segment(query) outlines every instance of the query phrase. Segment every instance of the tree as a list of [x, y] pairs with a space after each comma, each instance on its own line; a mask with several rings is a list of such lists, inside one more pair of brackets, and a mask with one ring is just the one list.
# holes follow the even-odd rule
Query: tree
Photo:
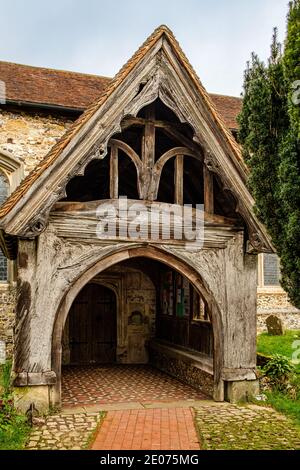
[[250, 169], [249, 186], [255, 200], [255, 209], [259, 218], [266, 226], [272, 238], [275, 247], [281, 259], [282, 277], [282, 286], [288, 292], [290, 299], [296, 306], [300, 307], [300, 163], [300, 92], [298, 104], [297, 86], [300, 82], [300, 0], [293, 0], [289, 6], [287, 38], [283, 55], [277, 37], [277, 30], [274, 31], [270, 58], [266, 66], [254, 53], [245, 71], [243, 108], [239, 118], [240, 129], [239, 140], [242, 145], [244, 158]]

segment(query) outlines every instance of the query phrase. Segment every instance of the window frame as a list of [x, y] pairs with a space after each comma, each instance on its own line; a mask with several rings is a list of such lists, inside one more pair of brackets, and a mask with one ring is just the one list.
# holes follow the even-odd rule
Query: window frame
[[[8, 193], [7, 198], [13, 192], [23, 179], [24, 175], [24, 166], [22, 162], [21, 162], [7, 151], [0, 149], [0, 170], [4, 175], [7, 179], [8, 183]], [[16, 278], [16, 267], [15, 262], [11, 260], [7, 260], [7, 280], [0, 280], [0, 290], [6, 290], [11, 284], [15, 282]]]
[[271, 293], [269, 294], [276, 293], [280, 293], [284, 292], [284, 291], [280, 284], [276, 285], [271, 285], [265, 284], [264, 279], [264, 257], [265, 255], [266, 254], [262, 253], [258, 255], [258, 288], [257, 286], [258, 293]]

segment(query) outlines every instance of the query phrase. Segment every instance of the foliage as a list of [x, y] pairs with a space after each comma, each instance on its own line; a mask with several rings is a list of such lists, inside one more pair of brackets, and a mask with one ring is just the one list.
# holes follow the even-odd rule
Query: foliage
[[287, 38], [285, 44], [284, 62], [285, 74], [288, 83], [290, 84], [289, 91], [290, 114], [292, 122], [296, 127], [296, 134], [299, 140], [300, 136], [300, 103], [296, 107], [292, 100], [292, 95], [296, 93], [296, 97], [300, 99], [300, 62], [299, 58], [300, 44], [300, 0], [294, 0], [290, 2], [290, 6], [288, 16]]
[[[300, 363], [295, 368], [296, 374], [291, 373], [288, 381], [279, 383], [280, 385], [268, 377], [264, 375], [264, 368], [260, 369], [259, 374], [262, 391], [267, 395], [268, 403], [272, 405], [276, 410], [285, 414], [293, 418], [296, 423], [300, 426]], [[257, 342], [258, 351], [269, 356], [280, 355], [285, 357], [285, 359], [290, 359], [294, 351], [293, 346], [294, 340], [298, 341], [300, 338], [300, 330], [287, 330], [283, 336], [272, 336], [265, 333], [259, 334]]]
[[11, 392], [11, 378], [12, 362], [10, 361], [6, 361], [1, 367], [1, 381], [0, 383], [2, 387], [4, 396], [8, 396]]
[[[275, 354], [279, 354], [284, 356], [290, 360], [292, 359], [292, 356], [295, 351], [293, 347], [295, 341], [300, 341], [300, 330], [286, 330], [284, 335], [280, 336], [273, 336], [266, 333], [262, 333], [258, 335], [257, 342], [257, 351], [262, 354], [266, 356], [271, 356]], [[300, 374], [300, 364], [295, 365], [296, 372]]]
[[263, 370], [264, 374], [272, 380], [274, 384], [279, 386], [286, 383], [291, 377], [293, 372], [295, 371], [294, 367], [289, 360], [284, 356], [277, 354], [275, 354], [271, 360], [264, 366]]
[[25, 442], [29, 431], [29, 427], [25, 416], [19, 415], [15, 409], [12, 395], [11, 378], [11, 373], [12, 363], [8, 360], [1, 368], [0, 384], [2, 389], [2, 393], [0, 397], [0, 450], [19, 449], [23, 448]]
[[29, 433], [29, 427], [27, 423], [26, 418], [22, 415], [18, 415], [10, 403], [6, 403], [4, 407], [0, 412], [0, 450], [21, 449], [23, 448], [26, 440]]
[[243, 109], [239, 117], [240, 130], [239, 135], [239, 140], [242, 145], [244, 158], [250, 169], [249, 186], [255, 200], [255, 209], [258, 216], [266, 226], [272, 238], [275, 247], [281, 259], [282, 271], [282, 286], [288, 293], [291, 300], [296, 306], [300, 307], [300, 156], [300, 98], [298, 103], [293, 99], [295, 82], [300, 79], [300, 0], [293, 0], [290, 4], [288, 19], [288, 30], [284, 53], [277, 39], [277, 32], [275, 28], [274, 32], [270, 58], [267, 65], [260, 61], [254, 53], [245, 73]]

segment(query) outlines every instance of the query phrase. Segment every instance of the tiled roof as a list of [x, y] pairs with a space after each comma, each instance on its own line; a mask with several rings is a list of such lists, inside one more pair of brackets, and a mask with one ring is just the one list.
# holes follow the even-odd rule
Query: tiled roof
[[156, 29], [152, 34], [142, 45], [132, 57], [109, 83], [100, 97], [90, 106], [86, 110], [73, 124], [65, 134], [50, 151], [46, 156], [22, 182], [1, 207], [0, 212], [0, 219], [8, 214], [13, 207], [17, 204], [43, 172], [51, 166], [75, 136], [105, 102], [108, 98], [119, 86], [133, 69], [145, 56], [150, 49], [165, 35], [170, 43], [178, 60], [185, 69], [211, 113], [211, 115], [216, 125], [222, 132], [237, 161], [238, 161], [243, 168], [244, 164], [240, 149], [233, 136], [226, 126], [224, 121], [218, 112], [216, 107], [203, 86], [194, 70], [189, 62], [172, 32], [164, 25]]
[[242, 99], [237, 97], [228, 96], [217, 94], [210, 94], [210, 97], [214, 103], [218, 111], [223, 118], [228, 128], [232, 130], [238, 130], [237, 115], [241, 112], [242, 106]]
[[110, 78], [73, 72], [36, 67], [0, 61], [0, 79], [6, 84], [6, 100], [11, 101], [44, 105], [51, 105], [84, 110], [100, 95], [111, 80]]
[[[22, 65], [13, 63], [0, 61], [0, 79], [6, 84], [6, 97], [8, 101], [40, 105], [54, 106], [78, 110], [84, 110], [103, 93], [104, 89], [110, 83], [111, 78], [74, 72]], [[242, 102], [241, 98], [234, 97], [215, 94], [210, 95], [218, 111], [222, 116], [227, 126], [231, 129], [237, 129], [237, 125], [236, 118], [241, 109]]]

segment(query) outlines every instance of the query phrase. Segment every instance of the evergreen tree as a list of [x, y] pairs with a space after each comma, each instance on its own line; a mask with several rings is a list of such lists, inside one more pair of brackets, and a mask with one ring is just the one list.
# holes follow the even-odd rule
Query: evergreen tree
[[281, 143], [280, 160], [279, 170], [280, 198], [285, 215], [286, 223], [284, 229], [284, 237], [281, 249], [282, 277], [282, 285], [289, 295], [295, 305], [300, 306], [300, 0], [294, 0], [289, 6], [287, 38], [285, 44], [285, 50], [283, 60], [285, 77], [287, 85], [287, 98], [289, 118], [289, 122]]
[[293, 0], [289, 6], [287, 39], [283, 56], [277, 38], [277, 30], [274, 30], [270, 59], [266, 66], [254, 53], [245, 73], [243, 109], [239, 117], [240, 130], [239, 139], [243, 147], [244, 158], [250, 169], [249, 186], [256, 203], [255, 209], [259, 217], [268, 229], [281, 260], [282, 276], [282, 285], [295, 305], [300, 307], [300, 122], [300, 0]]

